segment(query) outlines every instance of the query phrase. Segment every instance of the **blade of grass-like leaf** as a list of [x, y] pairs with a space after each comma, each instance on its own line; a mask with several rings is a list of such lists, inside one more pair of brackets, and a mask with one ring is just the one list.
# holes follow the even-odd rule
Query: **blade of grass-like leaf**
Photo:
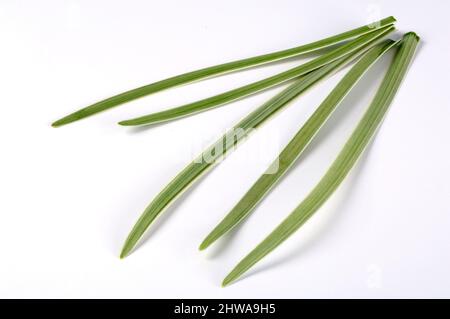
[[[156, 197], [145, 210], [134, 226], [124, 244], [121, 254], [121, 258], [127, 256], [132, 250], [153, 221], [160, 214], [184, 191], [197, 179], [213, 165], [215, 161], [225, 154], [248, 134], [249, 130], [258, 127], [278, 111], [282, 109], [287, 103], [325, 77], [343, 66], [356, 56], [360, 52], [356, 52], [352, 54], [329, 64], [297, 80], [287, 88], [251, 113], [242, 120], [215, 143], [204, 151], [198, 158], [191, 163], [174, 178]], [[235, 135], [236, 131], [244, 132], [244, 134]], [[213, 151], [219, 149], [222, 150], [221, 154]], [[204, 160], [208, 157], [208, 161]]]
[[262, 176], [258, 179], [224, 219], [216, 226], [200, 245], [199, 250], [205, 249], [219, 238], [241, 222], [247, 216], [252, 212], [254, 208], [296, 161], [319, 130], [339, 104], [368, 69], [386, 52], [396, 44], [393, 40], [387, 40], [369, 50], [351, 69], [342, 79], [326, 98], [279, 155], [277, 159]]
[[307, 53], [331, 46], [343, 41], [371, 32], [379, 28], [392, 24], [396, 21], [394, 17], [388, 17], [379, 21], [330, 37], [304, 45], [285, 50], [280, 51], [226, 63], [186, 73], [169, 78], [144, 86], [119, 94], [101, 101], [79, 110], [54, 122], [52, 126], [57, 127], [79, 120], [119, 105], [138, 98], [170, 88], [220, 74], [250, 67]]
[[119, 122], [120, 125], [131, 126], [160, 123], [187, 116], [213, 108], [263, 90], [269, 88], [287, 81], [310, 72], [324, 65], [336, 60], [369, 44], [379, 39], [394, 30], [394, 26], [388, 26], [362, 36], [334, 50], [301, 65], [278, 74], [256, 82], [204, 99], [178, 107], [132, 119]]
[[401, 45], [372, 102], [338, 156], [324, 176], [302, 203], [267, 237], [236, 266], [223, 281], [222, 285], [225, 286], [234, 281], [283, 242], [311, 217], [316, 210], [326, 201], [342, 182], [363, 152], [379, 126], [387, 111], [398, 89], [415, 52], [419, 39], [415, 33], [408, 33], [403, 38]]

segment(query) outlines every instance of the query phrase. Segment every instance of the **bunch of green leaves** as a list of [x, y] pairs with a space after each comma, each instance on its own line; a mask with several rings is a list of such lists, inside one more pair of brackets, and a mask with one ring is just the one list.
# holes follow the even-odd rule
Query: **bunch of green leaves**
[[201, 250], [206, 248], [245, 219], [262, 199], [291, 168], [339, 104], [369, 68], [388, 51], [394, 48], [398, 51], [370, 106], [331, 167], [313, 190], [285, 220], [264, 240], [239, 263], [224, 280], [223, 286], [235, 280], [283, 242], [311, 217], [339, 186], [362, 153], [380, 124], [397, 90], [416, 49], [419, 39], [414, 33], [406, 33], [401, 41], [380, 40], [394, 30], [395, 18], [389, 17], [377, 22], [308, 44], [285, 50], [218, 65], [179, 75], [113, 96], [77, 111], [53, 123], [55, 128], [87, 117], [129, 101], [179, 85], [222, 74], [296, 56], [333, 46], [333, 49], [308, 62], [270, 77], [214, 96], [178, 107], [120, 122], [121, 125], [130, 126], [160, 123], [208, 110], [280, 84], [290, 81], [290, 85], [244, 118], [201, 154], [175, 177], [153, 200], [144, 211], [132, 229], [125, 242], [120, 257], [125, 257], [134, 249], [152, 223], [166, 209], [186, 190], [220, 159], [242, 142], [252, 129], [257, 128], [296, 98], [318, 82], [354, 61], [354, 65], [325, 99], [279, 155], [268, 171], [272, 171], [275, 164], [279, 167], [272, 173], [263, 174], [254, 184], [223, 220], [214, 228], [200, 245]]

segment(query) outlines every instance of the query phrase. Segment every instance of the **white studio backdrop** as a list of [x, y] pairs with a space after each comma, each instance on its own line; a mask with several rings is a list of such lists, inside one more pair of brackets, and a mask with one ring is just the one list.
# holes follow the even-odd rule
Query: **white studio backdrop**
[[[0, 82], [2, 99], [0, 109], [0, 297], [185, 298], [450, 297], [450, 177], [449, 28], [448, 23], [449, 1], [434, 0], [423, 3], [407, 1], [166, 1], [2, 1], [0, 5]], [[250, 186], [344, 74], [340, 72], [296, 100], [254, 134], [226, 160], [209, 173], [158, 220], [145, 242], [125, 261], [118, 258], [121, 246], [133, 223], [152, 198], [203, 147], [252, 110], [283, 88], [279, 87], [223, 107], [165, 125], [136, 130], [115, 125], [121, 120], [178, 105], [266, 77], [302, 62], [301, 58], [170, 90], [122, 106], [86, 120], [56, 129], [50, 127], [51, 122], [78, 108], [120, 92], [176, 74], [219, 63], [292, 47], [341, 32], [393, 14], [397, 19], [399, 32], [416, 31], [423, 40], [414, 62], [377, 136], [349, 177], [332, 197], [301, 230], [236, 283], [224, 289], [219, 284], [231, 268], [295, 207], [325, 172], [369, 103], [389, 61], [388, 56], [375, 65], [347, 97], [302, 158], [239, 229], [206, 252], [198, 252], [198, 244]], [[266, 153], [252, 159], [248, 155], [260, 150], [265, 141], [271, 141]]]

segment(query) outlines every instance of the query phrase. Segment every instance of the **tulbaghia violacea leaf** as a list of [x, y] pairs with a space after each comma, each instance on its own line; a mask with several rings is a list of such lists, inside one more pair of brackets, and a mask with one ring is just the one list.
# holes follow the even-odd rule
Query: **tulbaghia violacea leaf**
[[374, 31], [379, 28], [392, 24], [396, 21], [394, 17], [389, 17], [379, 21], [330, 37], [304, 45], [285, 50], [280, 51], [226, 63], [186, 73], [169, 78], [116, 95], [86, 107], [68, 115], [54, 122], [52, 126], [57, 127], [79, 120], [114, 107], [141, 97], [161, 91], [170, 88], [202, 79], [229, 72], [250, 67], [307, 53], [322, 49], [367, 33]]
[[404, 36], [399, 49], [376, 94], [368, 109], [339, 154], [329, 169], [313, 190], [287, 218], [277, 227], [231, 271], [221, 284], [227, 285], [234, 281], [283, 242], [308, 220], [331, 195], [342, 182], [363, 152], [379, 126], [387, 111], [398, 89], [415, 52], [419, 39], [415, 33], [409, 33]]
[[[251, 113], [242, 120], [215, 143], [204, 151], [200, 156], [191, 163], [174, 178], [155, 198], [145, 210], [134, 226], [124, 244], [121, 254], [121, 258], [127, 256], [135, 246], [147, 229], [155, 219], [159, 215], [183, 192], [209, 168], [213, 166], [217, 159], [224, 155], [240, 141], [247, 136], [250, 130], [259, 126], [300, 94], [311, 87], [320, 80], [343, 66], [356, 56], [359, 51], [322, 67], [302, 77]], [[220, 153], [214, 151], [219, 149], [223, 151]], [[245, 134], [234, 134], [238, 131]], [[208, 158], [207, 162], [204, 158]]]
[[215, 241], [242, 221], [247, 216], [251, 213], [257, 204], [282, 177], [296, 161], [319, 130], [327, 120], [338, 105], [368, 69], [386, 52], [395, 45], [395, 41], [387, 40], [369, 50], [351, 69], [331, 92], [288, 144], [279, 155], [277, 159], [265, 173], [258, 179], [224, 219], [219, 223], [200, 245], [200, 250], [205, 249]]
[[131, 126], [160, 123], [180, 118], [204, 111], [269, 88], [308, 73], [318, 68], [370, 44], [396, 29], [390, 25], [360, 37], [306, 63], [278, 74], [220, 94], [178, 107], [132, 119], [119, 122], [120, 125]]

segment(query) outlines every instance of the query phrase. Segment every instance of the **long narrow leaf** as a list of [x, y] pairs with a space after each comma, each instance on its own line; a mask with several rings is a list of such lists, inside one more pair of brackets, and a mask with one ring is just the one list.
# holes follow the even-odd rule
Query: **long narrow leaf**
[[[325, 77], [343, 66], [356, 56], [358, 52], [346, 57], [329, 64], [297, 80], [287, 88], [251, 113], [247, 116], [215, 143], [204, 151], [201, 155], [183, 170], [161, 191], [145, 210], [136, 223], [125, 242], [121, 254], [121, 258], [127, 256], [132, 250], [150, 225], [155, 219], [161, 213], [183, 192], [197, 179], [213, 165], [217, 159], [224, 155], [233, 147], [246, 136], [250, 129], [258, 127], [273, 115], [284, 107], [290, 101]], [[245, 133], [244, 135], [233, 135], [238, 130]], [[224, 150], [220, 154], [213, 151], [218, 149]], [[213, 157], [206, 161], [204, 159], [211, 156], [213, 153]], [[230, 140], [236, 141], [233, 144], [229, 143]]]
[[223, 281], [224, 286], [234, 281], [283, 242], [310, 218], [337, 188], [347, 175], [365, 149], [384, 117], [399, 87], [413, 56], [419, 41], [418, 35], [409, 33], [404, 36], [402, 43], [371, 104], [349, 139], [328, 171], [312, 191], [298, 207], [267, 237], [236, 266]]
[[394, 27], [391, 25], [386, 27], [362, 36], [340, 47], [299, 66], [267, 78], [214, 96], [191, 103], [178, 107], [136, 118], [119, 122], [120, 125], [131, 126], [160, 123], [172, 120], [190, 115], [210, 109], [277, 85], [310, 72], [320, 67], [336, 60], [369, 44], [375, 41], [393, 31]]
[[308, 44], [289, 49], [235, 61], [222, 64], [186, 73], [169, 78], [144, 86], [119, 94], [101, 101], [79, 110], [54, 122], [52, 126], [57, 127], [79, 120], [135, 99], [154, 93], [173, 87], [220, 74], [267, 63], [273, 61], [279, 60], [318, 50], [338, 43], [373, 31], [378, 28], [393, 24], [396, 21], [394, 17], [389, 17], [376, 22], [330, 37]]
[[[368, 69], [386, 52], [395, 45], [395, 41], [387, 40], [382, 43], [369, 50], [351, 69], [342, 79], [321, 104], [318, 108], [292, 139], [279, 155], [277, 159], [271, 166], [254, 184], [230, 212], [213, 230], [205, 239], [200, 246], [200, 250], [205, 249], [215, 241], [242, 221], [247, 216], [252, 212], [254, 208], [269, 191], [289, 169], [296, 161], [319, 130], [327, 120], [338, 105]], [[279, 166], [274, 174], [272, 167]]]

